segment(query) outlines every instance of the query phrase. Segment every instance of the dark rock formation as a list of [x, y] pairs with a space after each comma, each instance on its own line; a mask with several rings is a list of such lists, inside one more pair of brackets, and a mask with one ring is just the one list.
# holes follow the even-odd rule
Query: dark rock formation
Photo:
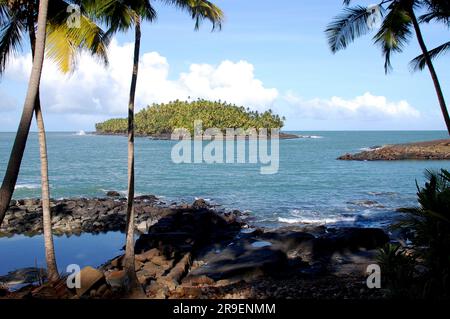
[[370, 150], [354, 154], [346, 154], [338, 158], [340, 160], [374, 161], [379, 160], [450, 160], [450, 139], [404, 144], [392, 145], [388, 145]]

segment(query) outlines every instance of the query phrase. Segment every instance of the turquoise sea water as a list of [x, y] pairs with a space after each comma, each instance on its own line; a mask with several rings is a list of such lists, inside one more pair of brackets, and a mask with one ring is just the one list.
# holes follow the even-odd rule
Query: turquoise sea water
[[[384, 226], [396, 215], [395, 208], [415, 205], [415, 180], [422, 184], [424, 169], [450, 168], [450, 161], [353, 162], [335, 160], [339, 156], [348, 152], [357, 152], [364, 148], [386, 144], [429, 140], [448, 137], [446, 132], [434, 131], [428, 132], [295, 132], [315, 137], [280, 141], [280, 163], [278, 174], [260, 175], [260, 164], [176, 164], [171, 161], [171, 151], [175, 141], [157, 141], [144, 138], [136, 138], [136, 192], [142, 194], [154, 194], [169, 202], [191, 202], [198, 196], [221, 205], [225, 209], [250, 210], [253, 223], [261, 226], [276, 227], [301, 223], [333, 223], [362, 226]], [[104, 196], [106, 190], [126, 191], [126, 181], [127, 141], [125, 137], [113, 136], [78, 135], [74, 133], [55, 133], [48, 133], [48, 146], [51, 192], [53, 197]], [[73, 258], [77, 246], [80, 250], [78, 254], [112, 257], [122, 245], [123, 239], [119, 234], [113, 233], [95, 236], [87, 235], [68, 238], [62, 237], [57, 240], [57, 253], [63, 256], [70, 250], [70, 257], [60, 257], [61, 266]], [[0, 260], [0, 274], [17, 266], [31, 266], [35, 257], [42, 261], [43, 254], [32, 246], [41, 239], [16, 236], [11, 239], [0, 239], [0, 259], [9, 258], [9, 263]], [[14, 198], [39, 197], [40, 193], [39, 160], [37, 134], [31, 133]], [[0, 133], [0, 173], [4, 173], [14, 137], [14, 133]], [[17, 246], [26, 253], [28, 248], [31, 252], [26, 262], [11, 251]], [[101, 253], [93, 254], [90, 242], [109, 244], [102, 246]], [[86, 257], [82, 263], [97, 263], [97, 259]]]

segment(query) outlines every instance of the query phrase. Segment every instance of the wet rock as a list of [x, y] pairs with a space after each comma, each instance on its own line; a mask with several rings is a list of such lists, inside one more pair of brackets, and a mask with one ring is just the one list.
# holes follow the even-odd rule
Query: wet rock
[[120, 197], [120, 193], [115, 191], [107, 191], [106, 194], [106, 196], [111, 197]]
[[29, 268], [23, 268], [15, 270], [10, 272], [6, 275], [0, 277], [0, 282], [6, 286], [12, 286], [22, 284], [28, 284], [45, 281], [46, 277], [46, 270], [41, 268], [27, 267]]
[[195, 200], [192, 205], [193, 208], [196, 209], [205, 209], [209, 208], [209, 205], [205, 200], [200, 198], [200, 199]]

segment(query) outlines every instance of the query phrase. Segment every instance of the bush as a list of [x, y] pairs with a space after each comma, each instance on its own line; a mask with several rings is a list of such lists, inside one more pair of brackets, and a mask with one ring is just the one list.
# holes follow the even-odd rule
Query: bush
[[380, 263], [384, 265], [384, 269], [387, 285], [394, 295], [431, 298], [450, 298], [450, 174], [445, 168], [438, 171], [426, 171], [427, 181], [422, 189], [417, 184], [419, 208], [405, 209], [401, 212], [406, 214], [405, 218], [394, 227], [409, 230], [412, 246], [411, 251], [396, 247], [384, 248], [379, 254]]

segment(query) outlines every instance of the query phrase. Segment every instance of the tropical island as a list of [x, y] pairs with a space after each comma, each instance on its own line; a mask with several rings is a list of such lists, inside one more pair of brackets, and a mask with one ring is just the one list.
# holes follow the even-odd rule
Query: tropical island
[[[167, 103], [153, 104], [138, 112], [135, 117], [135, 134], [138, 136], [145, 136], [154, 139], [169, 140], [174, 129], [181, 128], [189, 130], [190, 134], [194, 135], [194, 128], [193, 123], [196, 121], [202, 121], [203, 128], [217, 128], [224, 132], [228, 128], [257, 129], [265, 127], [270, 135], [270, 129], [278, 129], [283, 127], [285, 118], [273, 113], [270, 109], [264, 112], [253, 111], [248, 108], [220, 101], [211, 101], [200, 99], [190, 102], [177, 100]], [[128, 128], [128, 123], [126, 118], [115, 118], [96, 124], [96, 134], [113, 135], [126, 135]], [[297, 135], [284, 133], [280, 133], [280, 138], [284, 139], [291, 138], [297, 138]]]

